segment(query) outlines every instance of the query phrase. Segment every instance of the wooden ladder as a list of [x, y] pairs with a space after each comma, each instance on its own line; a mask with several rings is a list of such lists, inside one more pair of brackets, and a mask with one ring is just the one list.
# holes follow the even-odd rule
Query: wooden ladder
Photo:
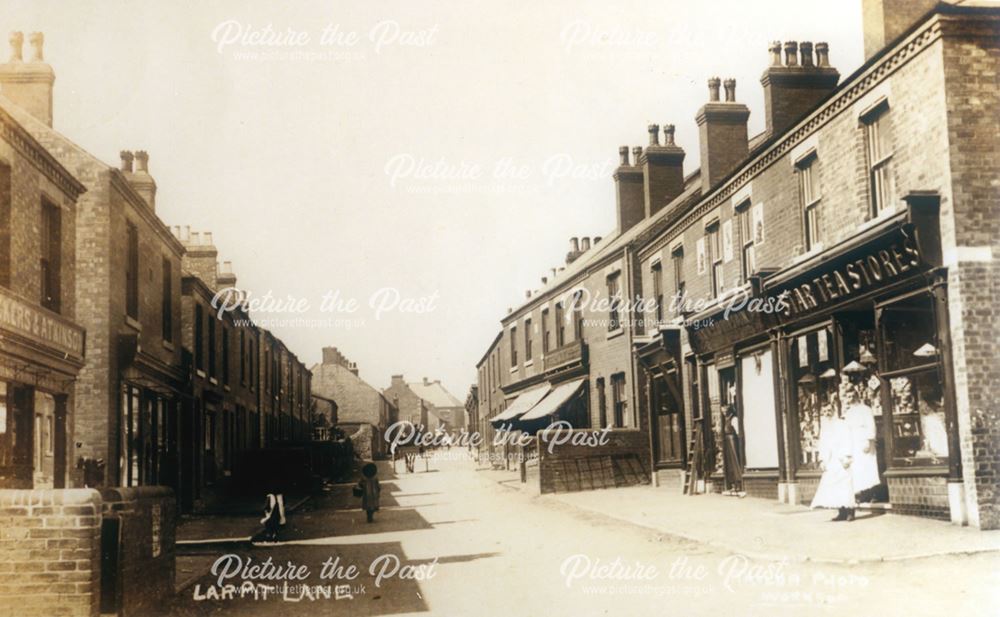
[[684, 489], [684, 493], [690, 495], [696, 495], [697, 482], [699, 478], [699, 470], [703, 467], [704, 449], [703, 440], [701, 434], [702, 420], [699, 418], [694, 421], [691, 438], [688, 445], [687, 459], [686, 466], [687, 472], [686, 485]]

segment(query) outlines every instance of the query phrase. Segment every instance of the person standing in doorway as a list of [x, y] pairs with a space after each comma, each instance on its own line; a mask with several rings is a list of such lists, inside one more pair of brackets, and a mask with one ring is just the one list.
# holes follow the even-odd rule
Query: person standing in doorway
[[851, 469], [852, 463], [853, 447], [850, 428], [846, 421], [838, 416], [835, 405], [824, 407], [824, 414], [821, 418], [821, 424], [819, 444], [819, 456], [822, 466], [823, 472], [810, 508], [838, 508], [838, 513], [832, 521], [854, 521], [855, 494]]
[[852, 457], [851, 472], [856, 498], [859, 502], [871, 501], [871, 490], [880, 484], [876, 448], [876, 427], [873, 410], [863, 402], [855, 389], [851, 387], [847, 393], [847, 403], [844, 418], [850, 430], [852, 446]]
[[743, 495], [743, 467], [740, 457], [739, 419], [734, 403], [726, 406], [723, 425], [724, 439], [724, 467], [726, 487], [729, 494]]

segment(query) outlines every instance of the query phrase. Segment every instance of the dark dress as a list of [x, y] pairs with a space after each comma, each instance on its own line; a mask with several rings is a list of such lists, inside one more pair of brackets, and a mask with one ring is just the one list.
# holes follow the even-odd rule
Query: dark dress
[[726, 485], [727, 489], [736, 490], [742, 490], [742, 485], [743, 467], [739, 453], [740, 452], [739, 435], [732, 423], [737, 419], [733, 416], [725, 419], [723, 428], [724, 432], [724, 468]]

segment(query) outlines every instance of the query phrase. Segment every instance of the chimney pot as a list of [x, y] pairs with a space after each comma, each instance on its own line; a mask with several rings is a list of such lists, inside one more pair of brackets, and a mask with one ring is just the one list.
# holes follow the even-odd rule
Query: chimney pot
[[43, 49], [44, 43], [44, 34], [41, 32], [34, 32], [29, 35], [29, 43], [32, 47], [32, 55], [31, 62], [44, 62], [44, 53]]
[[548, 282], [548, 278], [544, 276], [541, 278], [542, 285], [546, 285]]
[[23, 33], [18, 31], [10, 32], [9, 41], [11, 49], [10, 62], [21, 62], [23, 59], [23, 54], [22, 50], [24, 38]]
[[583, 237], [582, 240], [581, 247], [581, 251], [584, 252], [588, 251], [591, 247], [591, 242], [590, 237]]
[[735, 102], [735, 94], [736, 82], [734, 78], [729, 78], [724, 81], [725, 97], [726, 102]]
[[801, 43], [799, 47], [801, 62], [801, 66], [805, 68], [811, 68], [814, 66], [813, 57], [813, 46], [811, 42], [806, 41]]
[[719, 77], [713, 77], [708, 80], [709, 94], [709, 102], [719, 102], [719, 89], [721, 83]]
[[148, 172], [148, 152], [141, 150], [135, 152], [135, 158], [137, 166], [137, 171], [142, 172]]
[[202, 233], [202, 241], [204, 245], [211, 246], [213, 245], [213, 232], [207, 231]]
[[649, 135], [649, 145], [659, 145], [659, 126], [655, 124], [649, 124], [647, 128]]
[[200, 235], [201, 236], [200, 232], [195, 231], [191, 231], [189, 234], [189, 240], [191, 244], [196, 245], [201, 245]]
[[553, 279], [556, 277], [557, 273], [557, 268], [553, 267], [552, 269], [551, 267], [551, 274]]
[[672, 124], [666, 124], [663, 128], [664, 133], [665, 145], [671, 146], [675, 144], [675, 126]]
[[121, 167], [121, 171], [127, 173], [132, 173], [133, 169], [133, 160], [134, 156], [132, 152], [125, 150], [120, 151]]
[[598, 236], [596, 237], [594, 237], [593, 242], [594, 245], [596, 245], [601, 241], [602, 237]]
[[640, 159], [642, 155], [643, 150], [641, 146], [635, 146], [632, 148], [633, 162], [633, 166], [640, 166]]
[[532, 293], [530, 289], [529, 290], [525, 290], [525, 297], [526, 299], [530, 299], [532, 295]]
[[798, 44], [794, 41], [787, 41], [784, 43], [785, 59], [786, 66], [793, 67], [798, 65], [798, 60], [797, 56]]
[[628, 146], [620, 146], [619, 149], [620, 162], [620, 166], [629, 166], [629, 150]]
[[781, 57], [782, 44], [781, 41], [772, 41], [769, 46], [768, 49], [770, 56], [770, 66], [782, 66]]
[[572, 237], [570, 240], [570, 249], [572, 253], [579, 253], [579, 241], [577, 237]]
[[815, 46], [817, 66], [821, 68], [829, 67], [829, 47], [827, 43], [823, 42], [818, 42]]

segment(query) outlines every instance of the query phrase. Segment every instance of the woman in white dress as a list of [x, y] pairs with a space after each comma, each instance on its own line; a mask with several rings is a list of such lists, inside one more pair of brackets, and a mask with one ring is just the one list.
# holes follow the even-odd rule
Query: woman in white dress
[[810, 508], [838, 508], [838, 514], [832, 521], [854, 521], [855, 493], [851, 470], [853, 449], [850, 427], [845, 420], [837, 416], [832, 405], [822, 418], [819, 443], [819, 457], [824, 470]]
[[873, 411], [868, 405], [861, 401], [856, 391], [852, 389], [847, 394], [847, 406], [843, 416], [850, 429], [852, 445], [852, 461], [850, 469], [855, 492], [859, 501], [869, 501], [872, 488], [878, 486], [881, 482], [879, 475], [876, 446], [876, 427]]

